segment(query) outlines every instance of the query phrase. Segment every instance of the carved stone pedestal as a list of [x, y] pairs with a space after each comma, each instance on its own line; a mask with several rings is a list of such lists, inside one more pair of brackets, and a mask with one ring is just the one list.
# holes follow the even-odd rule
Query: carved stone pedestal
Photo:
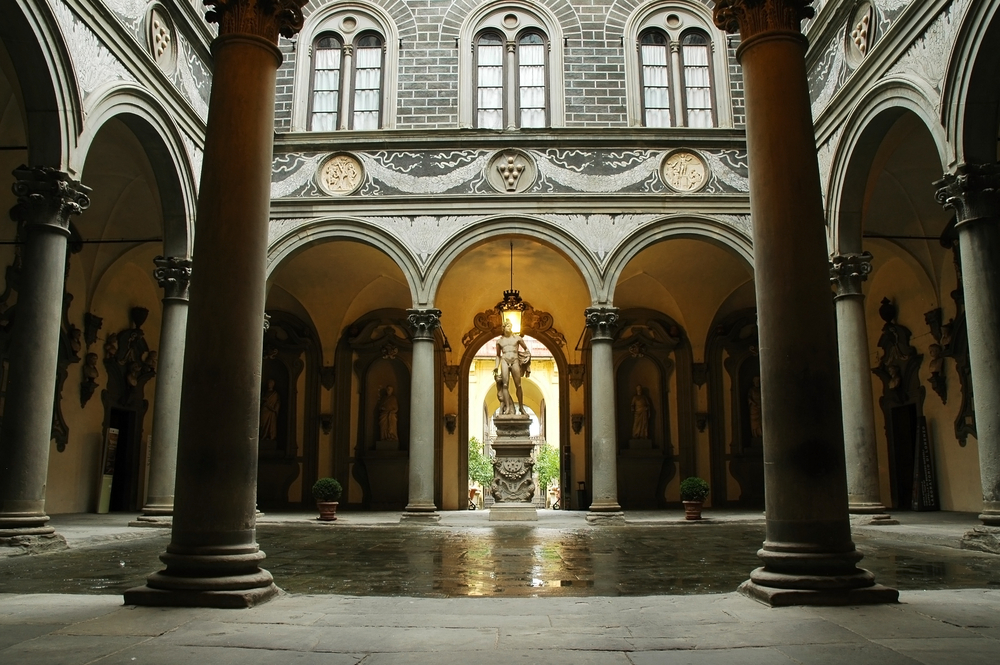
[[537, 511], [532, 502], [535, 492], [535, 487], [532, 476], [534, 462], [531, 457], [534, 446], [529, 433], [530, 417], [526, 415], [499, 415], [494, 417], [494, 423], [497, 430], [497, 437], [491, 446], [497, 454], [493, 460], [494, 478], [490, 490], [495, 502], [490, 511], [490, 521], [538, 521]]
[[1000, 527], [992, 526], [981, 526], [965, 533], [961, 541], [961, 548], [966, 549], [987, 552], [995, 554], [1000, 554]]

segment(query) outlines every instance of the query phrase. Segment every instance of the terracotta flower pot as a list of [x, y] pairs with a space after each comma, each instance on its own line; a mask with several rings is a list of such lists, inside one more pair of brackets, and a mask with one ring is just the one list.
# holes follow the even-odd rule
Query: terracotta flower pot
[[702, 514], [703, 501], [682, 501], [685, 509], [685, 520], [698, 520], [702, 519]]
[[317, 501], [317, 506], [319, 513], [319, 520], [324, 521], [334, 521], [337, 519], [336, 514], [336, 510], [339, 502], [331, 502]]

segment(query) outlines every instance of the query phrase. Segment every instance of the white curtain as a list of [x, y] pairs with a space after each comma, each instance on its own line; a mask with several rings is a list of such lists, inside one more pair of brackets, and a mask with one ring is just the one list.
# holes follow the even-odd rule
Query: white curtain
[[709, 61], [709, 49], [707, 45], [699, 44], [695, 45], [684, 45], [682, 51], [684, 66], [684, 79], [687, 114], [687, 127], [706, 128], [714, 126], [713, 122]]
[[642, 44], [640, 48], [640, 54], [642, 62], [643, 98], [645, 113], [645, 127], [671, 127], [670, 109], [669, 76], [667, 48], [666, 44]]
[[379, 115], [381, 96], [381, 79], [382, 49], [380, 45], [376, 47], [362, 47], [355, 50], [355, 85], [354, 98], [353, 129], [358, 130], [379, 129]]
[[545, 95], [545, 43], [530, 43], [535, 41], [542, 42], [541, 38], [536, 35], [530, 35], [522, 39], [518, 49], [520, 126], [528, 128], [545, 127], [546, 93]]
[[310, 120], [310, 130], [315, 131], [332, 131], [337, 129], [340, 98], [340, 80], [341, 50], [337, 48], [317, 48], [315, 52], [313, 84], [312, 113]]
[[488, 35], [482, 38], [478, 46], [477, 57], [477, 127], [496, 129], [503, 129], [503, 64], [504, 48], [497, 38]]

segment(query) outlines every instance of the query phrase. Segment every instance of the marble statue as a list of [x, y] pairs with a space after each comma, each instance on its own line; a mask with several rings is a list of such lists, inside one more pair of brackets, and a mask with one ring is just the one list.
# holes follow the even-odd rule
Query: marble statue
[[385, 390], [385, 394], [379, 404], [379, 429], [380, 435], [379, 439], [383, 441], [398, 441], [398, 409], [399, 411], [398, 398], [394, 395], [394, 386], [388, 386]]
[[649, 439], [649, 425], [651, 405], [641, 385], [637, 385], [636, 390], [631, 402], [631, 410], [633, 415], [632, 436], [633, 439]]
[[259, 438], [262, 440], [276, 441], [278, 433], [278, 415], [280, 410], [281, 402], [279, 394], [275, 389], [275, 381], [272, 379], [268, 379], [266, 388], [261, 397], [260, 417], [259, 428]]
[[752, 385], [748, 393], [748, 411], [750, 426], [751, 436], [756, 439], [762, 437], [762, 421], [761, 400], [760, 377], [755, 375], [752, 380]]
[[[503, 332], [496, 344], [497, 351], [495, 367], [493, 371], [494, 380], [497, 382], [498, 394], [501, 404], [500, 415], [515, 415], [519, 411], [521, 415], [525, 415], [523, 400], [523, 391], [521, 385], [521, 376], [528, 376], [531, 357], [530, 352], [522, 337], [514, 333], [510, 319], [505, 319], [503, 326]], [[516, 392], [518, 408], [516, 410], [509, 388], [512, 379]]]

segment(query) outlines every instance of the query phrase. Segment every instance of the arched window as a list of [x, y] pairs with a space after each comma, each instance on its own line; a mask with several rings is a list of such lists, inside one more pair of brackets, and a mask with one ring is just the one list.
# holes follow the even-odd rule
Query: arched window
[[659, 30], [649, 30], [640, 37], [640, 72], [642, 83], [642, 104], [645, 127], [671, 127], [668, 42], [667, 37]]
[[685, 96], [686, 126], [700, 128], [714, 127], [715, 123], [711, 76], [710, 44], [707, 36], [699, 31], [693, 31], [685, 34], [682, 38], [681, 58], [683, 65], [684, 88]]
[[313, 131], [332, 131], [338, 129], [340, 103], [341, 74], [343, 47], [338, 37], [329, 33], [320, 36], [314, 43], [313, 53], [312, 89], [310, 102], [309, 129]]
[[368, 31], [349, 41], [334, 33], [327, 32], [322, 34], [313, 42], [311, 82], [307, 128], [312, 131], [361, 130], [372, 130], [381, 128], [384, 90], [384, 41], [381, 35]]
[[378, 129], [380, 126], [381, 112], [383, 52], [383, 43], [381, 37], [373, 34], [366, 34], [358, 40], [355, 50], [354, 102], [351, 129], [362, 130]]
[[518, 71], [518, 126], [525, 128], [537, 128], [546, 126], [547, 108], [546, 81], [546, 45], [541, 33], [531, 32], [521, 36], [518, 41], [517, 49]]
[[492, 129], [503, 129], [504, 123], [504, 41], [498, 33], [487, 32], [480, 35], [477, 41], [475, 55], [476, 89], [477, 101], [476, 127]]

